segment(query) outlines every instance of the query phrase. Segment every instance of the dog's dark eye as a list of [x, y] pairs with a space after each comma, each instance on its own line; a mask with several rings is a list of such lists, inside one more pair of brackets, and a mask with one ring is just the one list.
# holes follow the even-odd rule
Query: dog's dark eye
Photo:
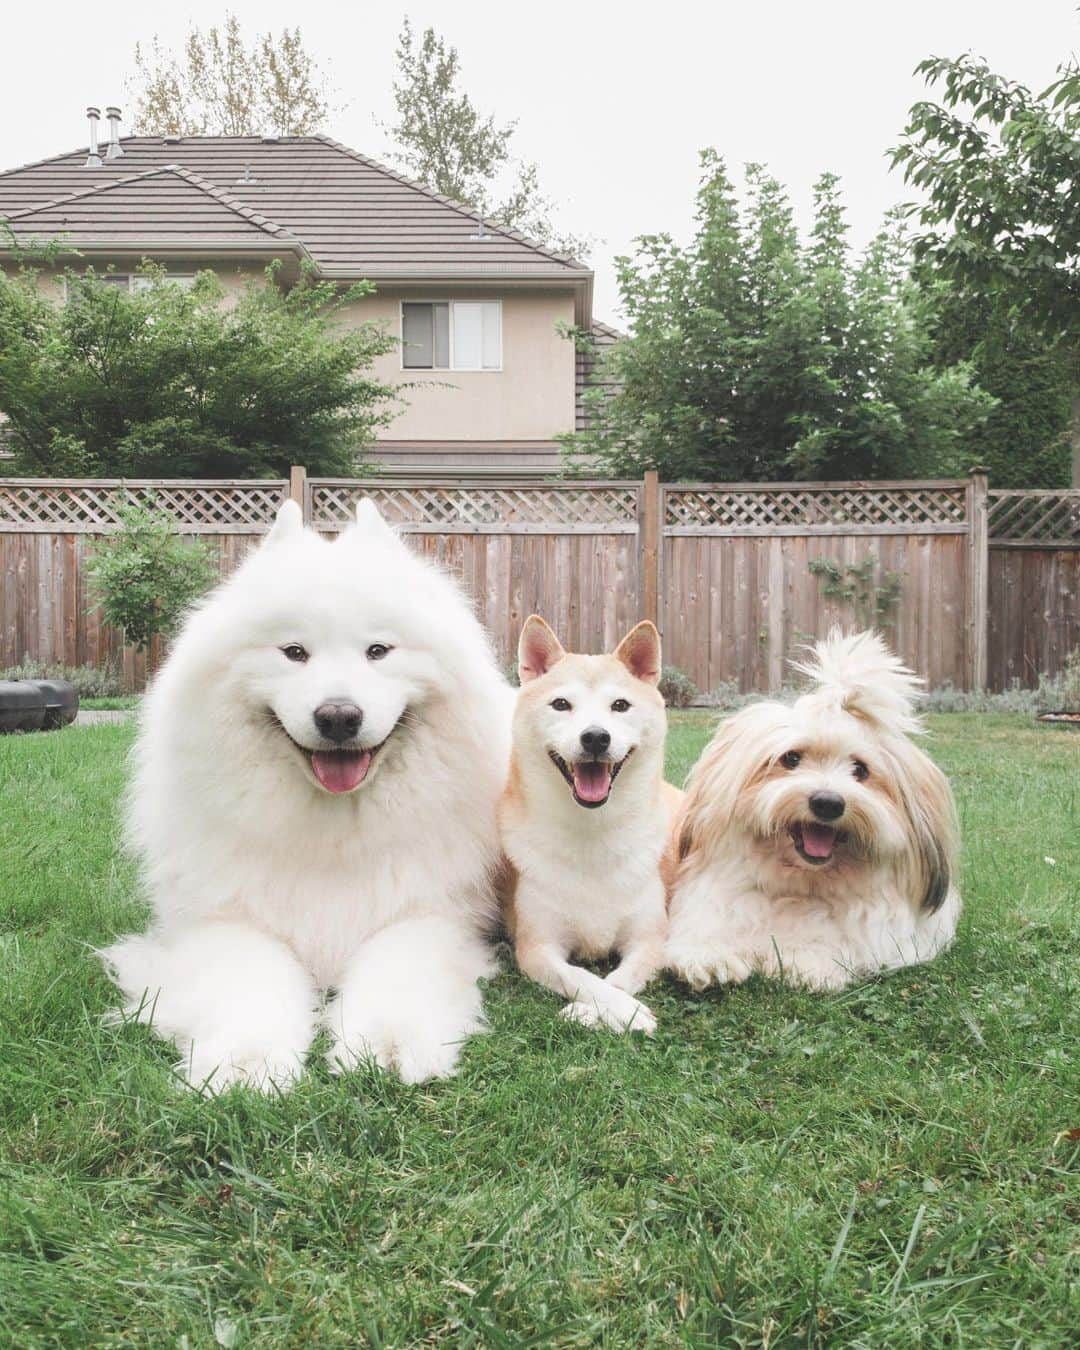
[[566, 698], [559, 697], [552, 700], [549, 706], [556, 711], [565, 712], [571, 710], [571, 704]]
[[294, 662], [301, 663], [305, 662], [309, 659], [309, 654], [305, 648], [299, 644], [293, 643], [284, 646], [280, 649], [287, 659]]
[[618, 713], [624, 713], [630, 710], [631, 705], [628, 700], [620, 698], [615, 700], [611, 706], [611, 711]]
[[860, 782], [866, 781], [870, 774], [869, 768], [863, 761], [856, 759], [853, 764], [853, 775], [856, 780]]
[[387, 644], [376, 643], [369, 646], [366, 651], [366, 658], [372, 661], [377, 661], [386, 657], [391, 649]]
[[800, 764], [802, 757], [802, 753], [797, 751], [792, 750], [782, 755], [779, 760], [782, 767], [788, 770], [794, 770]]

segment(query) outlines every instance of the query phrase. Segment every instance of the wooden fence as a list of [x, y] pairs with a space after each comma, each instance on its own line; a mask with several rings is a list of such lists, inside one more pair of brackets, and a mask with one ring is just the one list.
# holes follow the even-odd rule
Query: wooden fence
[[992, 490], [989, 494], [988, 510], [989, 554], [988, 581], [988, 685], [996, 691], [1018, 683], [1022, 688], [1037, 684], [1040, 673], [1057, 674], [1070, 652], [1080, 647], [1080, 489], [1051, 491]]
[[213, 544], [225, 575], [270, 526], [280, 501], [292, 495], [313, 527], [332, 534], [348, 522], [357, 498], [369, 495], [412, 545], [461, 577], [507, 664], [527, 613], [543, 612], [570, 647], [608, 650], [640, 616], [654, 617], [663, 631], [666, 661], [682, 667], [703, 691], [729, 681], [744, 689], [778, 689], [795, 649], [830, 626], [881, 623], [904, 658], [932, 685], [1005, 688], [1014, 678], [1031, 685], [1043, 670], [1054, 674], [1080, 637], [1077, 598], [1080, 569], [1080, 493], [989, 493], [984, 475], [948, 482], [745, 484], [660, 484], [652, 474], [642, 482], [518, 481], [310, 480], [296, 467], [288, 480], [178, 481], [0, 480], [0, 668], [22, 660], [122, 665], [128, 685], [141, 688], [147, 668], [96, 615], [86, 591], [83, 563], [95, 537], [113, 529], [124, 493], [170, 509], [186, 533]]

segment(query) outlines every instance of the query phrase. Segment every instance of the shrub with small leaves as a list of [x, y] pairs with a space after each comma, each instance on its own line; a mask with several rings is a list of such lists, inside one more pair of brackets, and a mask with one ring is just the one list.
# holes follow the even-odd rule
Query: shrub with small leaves
[[171, 514], [130, 500], [118, 511], [122, 527], [95, 547], [86, 572], [106, 621], [123, 631], [126, 639], [142, 651], [155, 636], [169, 637], [176, 631], [185, 608], [219, 579], [217, 568], [207, 545], [184, 541]]
[[1070, 652], [1061, 671], [1056, 677], [1041, 676], [1036, 698], [1039, 712], [1063, 712], [1080, 713], [1080, 646]]
[[664, 666], [661, 672], [658, 688], [668, 707], [685, 708], [690, 706], [698, 696], [698, 688], [687, 674], [678, 667]]
[[0, 670], [0, 681], [45, 680], [61, 680], [72, 684], [82, 700], [91, 699], [96, 700], [121, 698], [130, 694], [120, 670], [109, 665], [97, 666], [89, 665], [71, 666], [60, 663], [36, 661], [26, 655], [19, 665]]

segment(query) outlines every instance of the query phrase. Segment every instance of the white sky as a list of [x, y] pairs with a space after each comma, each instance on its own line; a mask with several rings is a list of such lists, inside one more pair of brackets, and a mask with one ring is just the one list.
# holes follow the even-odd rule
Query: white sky
[[[1079, 44], [1076, 1], [1028, 0], [1019, 6], [996, 0], [909, 0], [903, 7], [867, 0], [760, 0], [757, 5], [552, 0], [531, 5], [443, 0], [439, 3], [371, 4], [233, 0], [232, 9], [250, 34], [299, 22], [309, 50], [325, 63], [346, 104], [328, 128], [337, 138], [377, 158], [386, 156], [387, 139], [374, 120], [391, 118], [394, 41], [405, 13], [418, 29], [430, 24], [460, 51], [465, 86], [479, 108], [519, 122], [518, 153], [539, 162], [544, 189], [560, 204], [565, 227], [603, 239], [594, 252], [597, 317], [619, 320], [611, 259], [642, 233], [666, 230], [683, 239], [689, 234], [699, 148], [714, 144], [735, 170], [748, 161], [764, 161], [789, 188], [801, 219], [807, 218], [812, 180], [825, 168], [841, 174], [855, 243], [865, 243], [890, 205], [911, 196], [883, 156], [903, 128], [907, 109], [924, 91], [911, 72], [922, 57], [976, 50], [1003, 74], [1042, 89]], [[178, 0], [166, 9], [125, 0], [91, 4], [5, 4], [0, 37], [0, 116], [5, 130], [1, 169], [85, 145], [85, 105], [128, 102], [123, 91], [135, 43], [159, 34], [166, 45], [178, 48], [189, 26], [220, 22], [225, 6], [198, 0]]]

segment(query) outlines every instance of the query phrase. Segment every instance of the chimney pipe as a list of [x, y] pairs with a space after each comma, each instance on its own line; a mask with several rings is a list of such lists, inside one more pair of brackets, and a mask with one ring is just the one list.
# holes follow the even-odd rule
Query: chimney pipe
[[100, 111], [97, 107], [89, 106], [86, 111], [89, 127], [89, 149], [87, 158], [85, 162], [85, 167], [94, 168], [102, 166], [102, 160], [99, 153], [98, 142], [98, 123], [100, 116]]
[[105, 156], [106, 161], [124, 156], [124, 151], [120, 143], [120, 128], [121, 111], [118, 107], [110, 106], [105, 110], [109, 125], [109, 141]]

